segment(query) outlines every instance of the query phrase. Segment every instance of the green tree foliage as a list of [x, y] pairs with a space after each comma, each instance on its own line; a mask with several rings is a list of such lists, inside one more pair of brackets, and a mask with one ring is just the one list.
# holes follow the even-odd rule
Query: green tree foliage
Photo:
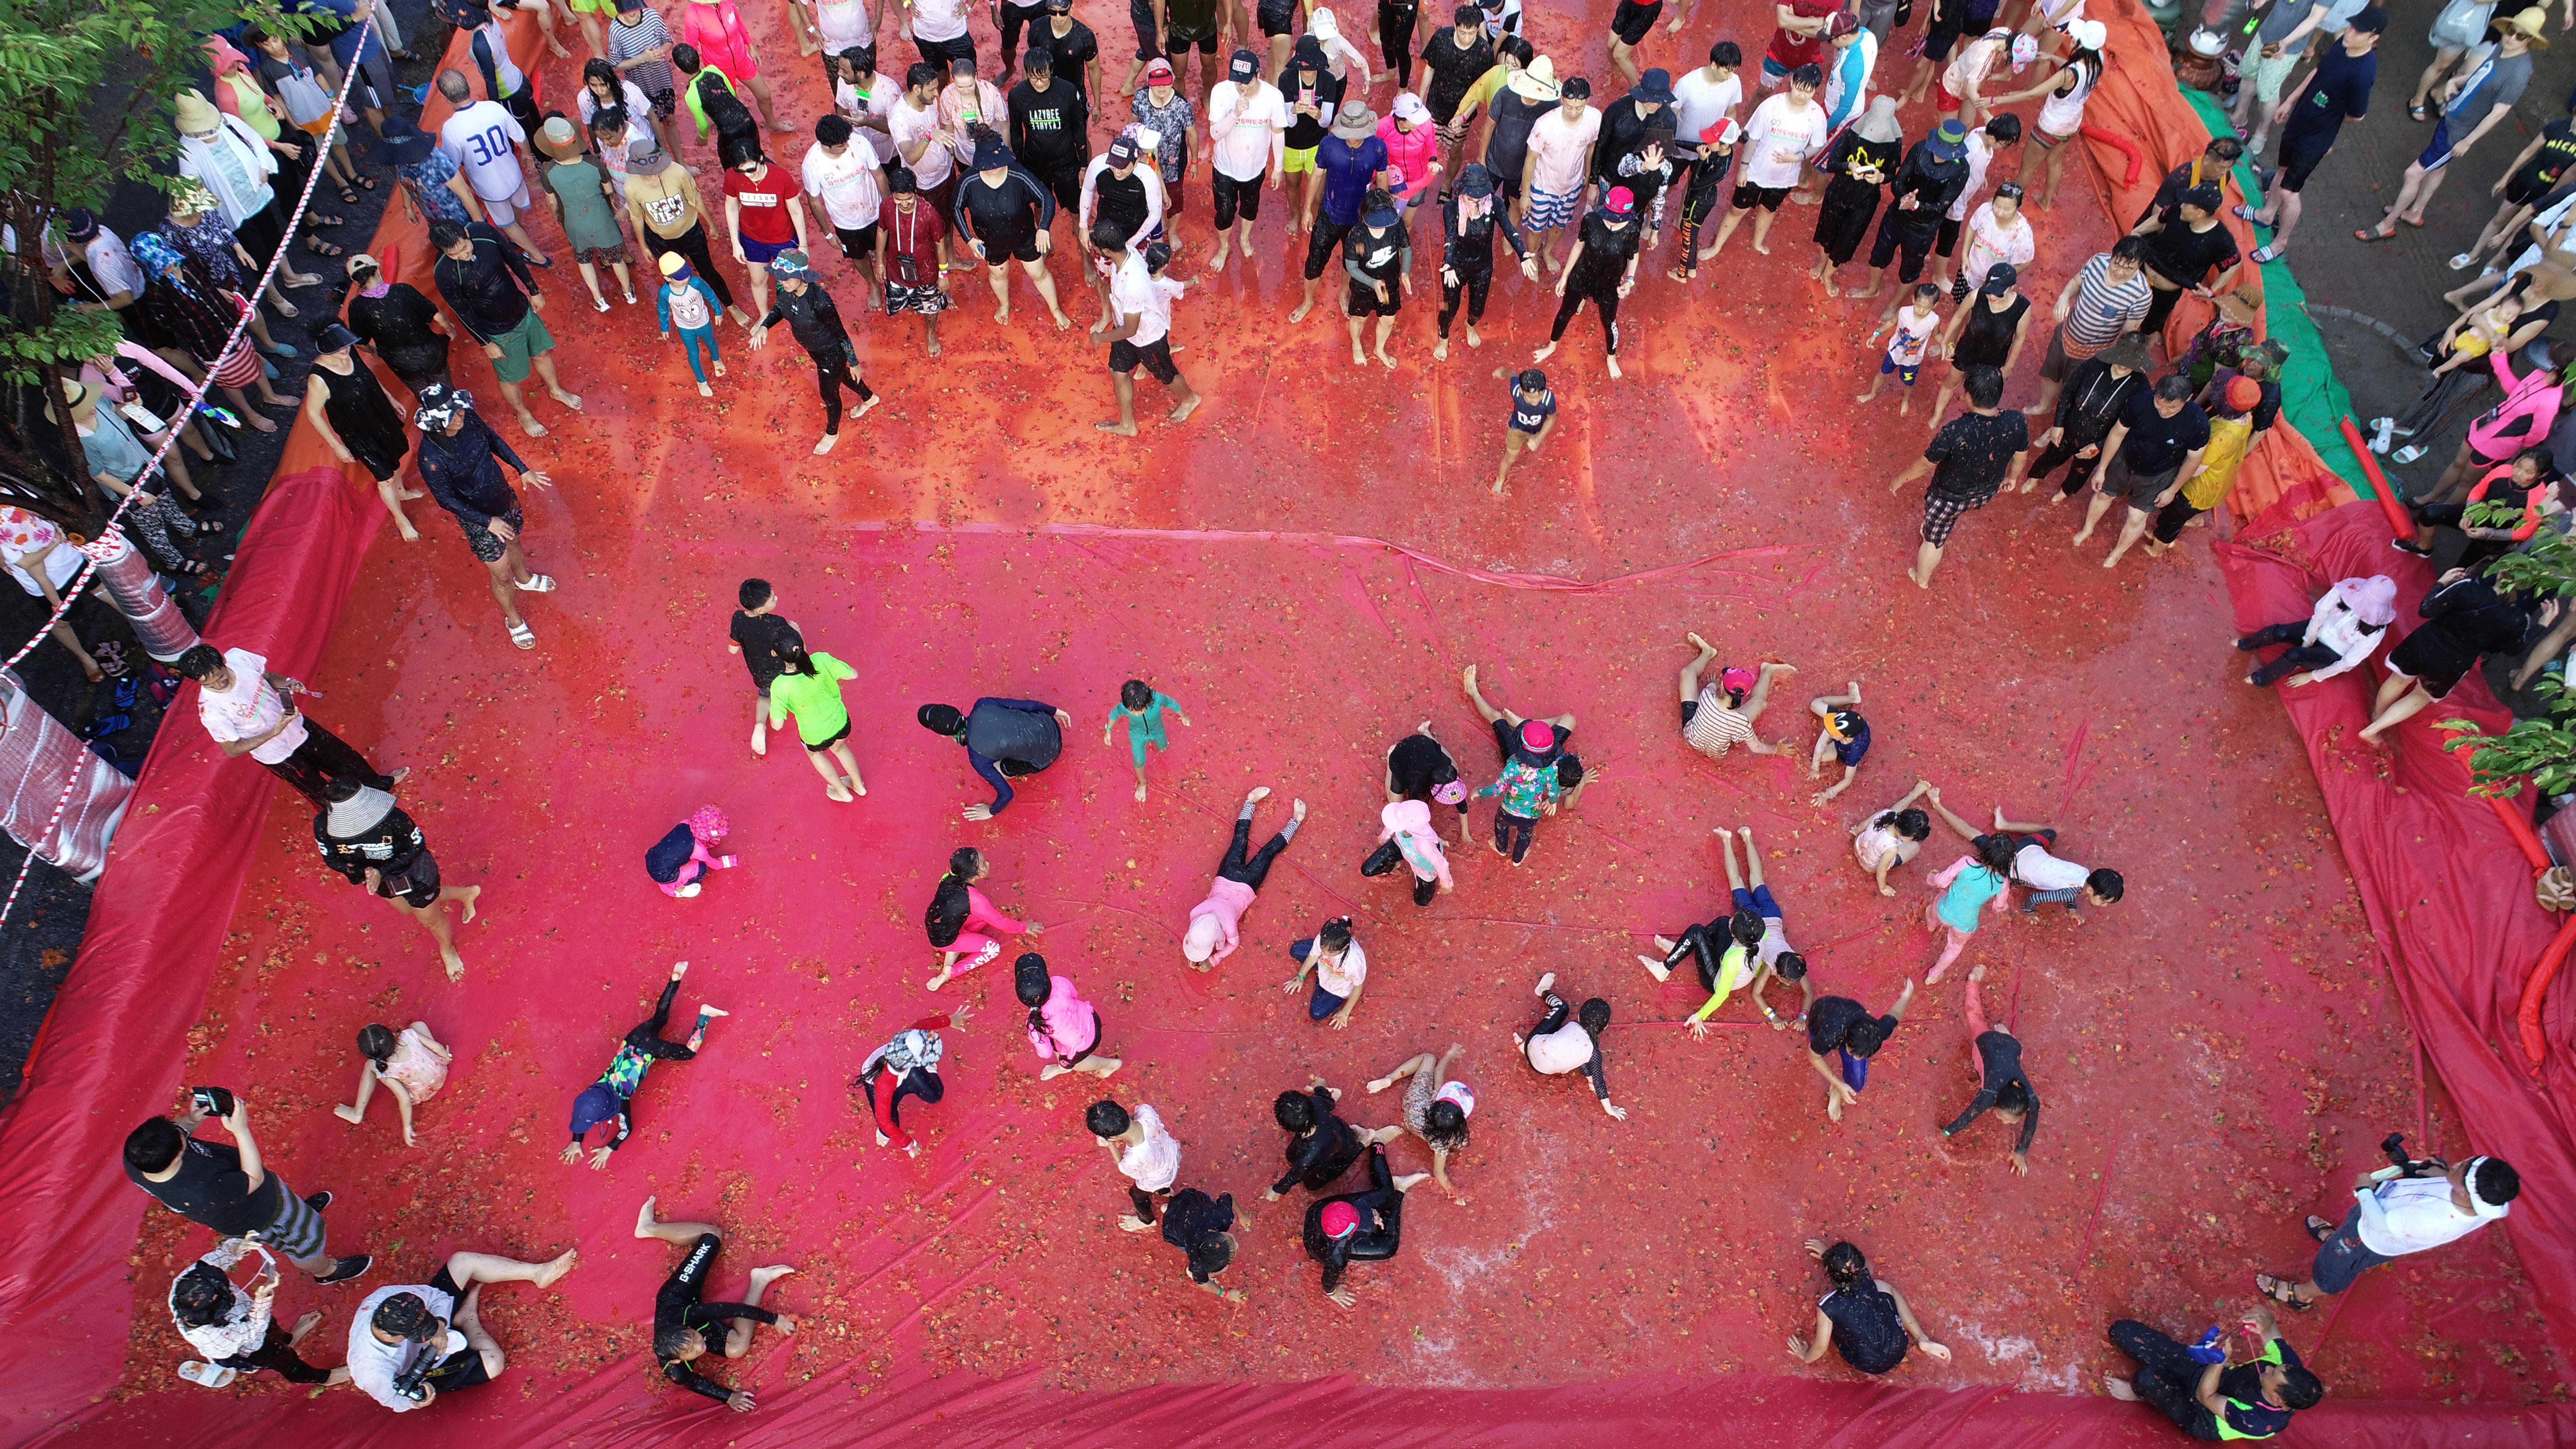
[[[2576, 697], [2556, 678], [2542, 676], [2534, 679], [2531, 690], [2547, 703], [2544, 714], [2516, 720], [2504, 733], [2491, 734], [2465, 718], [2443, 719], [2441, 727], [2456, 733], [2446, 748], [2465, 752], [2475, 781], [2471, 793], [2492, 796], [2517, 795], [2526, 776], [2544, 796], [2576, 792]], [[2522, 547], [2490, 562], [2485, 577], [2501, 593], [2560, 599], [2563, 607], [2576, 608], [2576, 544], [2566, 535], [2545, 529]], [[2464, 523], [2488, 527], [2511, 527], [2520, 520], [2521, 506], [2481, 503], [2472, 506]]]

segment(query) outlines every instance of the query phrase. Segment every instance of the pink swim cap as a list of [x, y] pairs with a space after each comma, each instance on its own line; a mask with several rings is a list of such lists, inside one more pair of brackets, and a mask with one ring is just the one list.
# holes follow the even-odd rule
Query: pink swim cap
[[1533, 751], [1545, 751], [1554, 747], [1556, 740], [1554, 728], [1545, 721], [1530, 720], [1521, 725], [1520, 738], [1523, 745]]
[[1327, 1238], [1339, 1239], [1356, 1231], [1359, 1223], [1359, 1214], [1349, 1202], [1333, 1201], [1323, 1207], [1320, 1217], [1320, 1225]]
[[1721, 670], [1720, 679], [1721, 688], [1730, 693], [1750, 692], [1757, 681], [1753, 671], [1740, 666], [1728, 666]]

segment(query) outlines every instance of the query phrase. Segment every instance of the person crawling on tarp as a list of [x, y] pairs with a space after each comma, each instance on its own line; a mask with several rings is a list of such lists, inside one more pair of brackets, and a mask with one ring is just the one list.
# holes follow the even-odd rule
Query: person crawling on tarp
[[963, 808], [963, 818], [972, 821], [988, 820], [1007, 808], [1016, 794], [1009, 780], [1041, 772], [1055, 762], [1063, 748], [1062, 730], [1074, 723], [1069, 712], [1037, 701], [983, 697], [964, 713], [947, 704], [924, 704], [915, 715], [921, 726], [965, 745], [971, 767], [995, 788], [992, 804], [972, 803]]

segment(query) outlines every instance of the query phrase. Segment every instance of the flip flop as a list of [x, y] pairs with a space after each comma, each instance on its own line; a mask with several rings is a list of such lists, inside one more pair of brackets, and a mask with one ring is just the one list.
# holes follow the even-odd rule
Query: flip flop
[[2365, 243], [2385, 242], [2393, 239], [2396, 234], [2394, 229], [2384, 232], [2369, 228], [2355, 230], [2354, 238]]
[[2429, 108], [2423, 102], [2410, 105], [2408, 112], [2411, 120], [2418, 122], [2425, 122], [2431, 119]]
[[2231, 207], [2231, 214], [2238, 219], [2258, 225], [2267, 225], [2260, 221], [2258, 212], [2247, 204], [2239, 203]]
[[2259, 264], [2271, 262], [2284, 254], [2286, 249], [2276, 244], [2266, 244], [2250, 254], [2253, 261]]

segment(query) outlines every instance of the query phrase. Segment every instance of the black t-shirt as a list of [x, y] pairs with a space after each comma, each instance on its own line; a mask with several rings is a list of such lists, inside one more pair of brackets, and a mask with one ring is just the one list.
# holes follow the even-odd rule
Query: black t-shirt
[[782, 653], [789, 645], [800, 651], [804, 648], [801, 636], [790, 622], [774, 613], [755, 615], [738, 610], [732, 617], [729, 630], [730, 639], [740, 647], [746, 665], [756, 686], [765, 691], [783, 670]]
[[[1160, 1227], [1163, 1239], [1186, 1253], [1201, 1242], [1229, 1231], [1234, 1224], [1235, 1216], [1230, 1193], [1212, 1200], [1201, 1189], [1189, 1188], [1176, 1193], [1162, 1208]], [[1189, 1274], [1195, 1282], [1206, 1283], [1210, 1278], [1192, 1267]]]
[[1904, 1360], [1910, 1341], [1892, 1298], [1872, 1280], [1864, 1278], [1853, 1286], [1836, 1290], [1822, 1301], [1819, 1308], [1834, 1325], [1833, 1344], [1842, 1358], [1856, 1370], [1875, 1375], [1890, 1372]]
[[1011, 145], [1022, 163], [1035, 173], [1049, 174], [1077, 168], [1088, 159], [1087, 128], [1088, 110], [1081, 92], [1056, 75], [1043, 93], [1024, 80], [1013, 87], [1007, 98]]
[[[1819, 1056], [1841, 1046], [1854, 1026], [1870, 1017], [1868, 1009], [1856, 1000], [1828, 995], [1817, 999], [1809, 1010], [1808, 1030], [1810, 1049]], [[1893, 1015], [1877, 1017], [1883, 1039], [1897, 1029], [1898, 1021]], [[2007, 413], [2002, 416], [2014, 416], [2018, 414]]]
[[2542, 129], [2539, 149], [2514, 177], [2516, 187], [2528, 193], [2537, 193], [2554, 186], [2576, 156], [2576, 121], [2563, 116], [2546, 124]]
[[425, 376], [445, 365], [452, 339], [432, 327], [437, 308], [408, 283], [392, 283], [384, 297], [351, 296], [347, 309], [347, 322], [354, 335], [373, 345], [386, 364], [403, 377]]
[[1450, 121], [1472, 85], [1495, 65], [1495, 49], [1480, 25], [1472, 27], [1473, 43], [1462, 49], [1455, 44], [1457, 27], [1449, 25], [1433, 32], [1420, 55], [1431, 77], [1423, 97], [1435, 120], [1444, 125]]
[[2143, 239], [2147, 245], [2149, 269], [2170, 281], [2187, 287], [2203, 283], [2214, 269], [2226, 267], [2240, 255], [2236, 240], [2225, 226], [2214, 221], [2205, 231], [2195, 232], [2178, 218]]
[[264, 1230], [276, 1221], [283, 1204], [278, 1178], [265, 1172], [258, 1188], [250, 1188], [237, 1147], [189, 1137], [181, 1154], [178, 1172], [166, 1182], [152, 1182], [130, 1165], [125, 1169], [130, 1180], [182, 1216], [227, 1238]]
[[1406, 255], [1409, 249], [1409, 235], [1400, 223], [1375, 236], [1367, 226], [1354, 227], [1345, 237], [1342, 248], [1344, 259], [1375, 281], [1385, 283], [1392, 293], [1406, 268]]
[[2208, 415], [2196, 403], [2186, 402], [2172, 418], [2164, 417], [2157, 409], [2153, 391], [2142, 389], [2126, 402], [2119, 421], [2128, 431], [2120, 455], [2132, 473], [2149, 476], [2179, 467], [2189, 452], [2205, 447], [2209, 439]]
[[1165, 8], [1165, 38], [1176, 45], [1183, 40], [1197, 41], [1215, 36], [1218, 28], [1218, 12], [1216, 0], [1167, 0]]
[[1659, 105], [1651, 117], [1641, 114], [1638, 98], [1633, 92], [1611, 102], [1604, 108], [1593, 159], [1595, 177], [1614, 178], [1619, 174], [1617, 164], [1622, 157], [1642, 149], [1649, 124], [1659, 121], [1669, 126], [1675, 121], [1675, 112], [1670, 105]]
[[2145, 373], [2133, 370], [2125, 376], [2114, 376], [2109, 364], [2097, 356], [2075, 364], [2068, 374], [2053, 421], [2066, 433], [2060, 445], [2076, 448], [2101, 442], [2118, 422], [2126, 405], [2135, 396], [2152, 390]]
[[2379, 60], [2376, 51], [2357, 57], [2349, 56], [2338, 39], [2328, 44], [2309, 85], [2301, 92], [2282, 130], [2283, 155], [2318, 156], [2332, 146], [2345, 119], [2359, 120], [2365, 115]]
[[1398, 795], [1428, 802], [1436, 786], [1435, 777], [1444, 765], [1451, 780], [1457, 779], [1454, 760], [1437, 740], [1431, 736], [1415, 734], [1398, 741], [1389, 751], [1388, 768]]
[[[2217, 1387], [2220, 1397], [2232, 1401], [2225, 1415], [2234, 1428], [2248, 1437], [2262, 1437], [2279, 1434], [2293, 1416], [2293, 1410], [2263, 1404], [2260, 1376], [2263, 1361], [2257, 1360], [2232, 1366], [2222, 1371]], [[2293, 1368], [2301, 1367], [2301, 1361], [2287, 1341], [2280, 1343], [2282, 1365]]]
[[1489, 103], [1490, 128], [1484, 162], [1502, 186], [1518, 187], [1526, 164], [1527, 139], [1537, 119], [1560, 106], [1557, 101], [1525, 99], [1505, 85]]
[[1577, 266], [1580, 281], [1588, 285], [1615, 287], [1622, 278], [1628, 261], [1636, 255], [1642, 240], [1642, 227], [1633, 214], [1623, 226], [1612, 227], [1608, 213], [1596, 211], [1584, 217], [1577, 233], [1584, 252]]
[[1082, 22], [1067, 17], [1071, 28], [1060, 37], [1053, 32], [1051, 21], [1042, 23], [1033, 30], [1029, 46], [1048, 50], [1053, 60], [1053, 76], [1057, 82], [1070, 84], [1078, 95], [1088, 101], [1086, 77], [1088, 65], [1099, 57], [1100, 51], [1094, 32]]
[[961, 234], [985, 244], [987, 263], [1002, 261], [1001, 251], [1031, 246], [1038, 231], [1051, 224], [1054, 206], [1050, 192], [1023, 169], [1017, 166], [1006, 169], [998, 184], [987, 184], [981, 173], [969, 172], [957, 180], [957, 221]]
[[[1328, 70], [1304, 70], [1292, 63], [1280, 73], [1277, 83], [1290, 117], [1283, 145], [1287, 150], [1305, 150], [1317, 147], [1326, 133], [1325, 113], [1340, 104], [1346, 83]], [[1302, 100], [1316, 106], [1316, 113], [1310, 114], [1296, 110]]]
[[1990, 307], [1982, 293], [1977, 293], [1966, 303], [1969, 316], [1962, 329], [1953, 361], [1955, 367], [1963, 371], [1970, 366], [2001, 367], [2008, 356], [2017, 330], [2030, 307], [2029, 298], [2016, 293], [2005, 310], [1998, 312]]
[[1283, 1192], [1296, 1185], [1319, 1192], [1337, 1182], [1362, 1153], [1362, 1146], [1350, 1126], [1336, 1115], [1334, 1098], [1322, 1088], [1315, 1088], [1310, 1095], [1314, 1131], [1288, 1139], [1286, 1146], [1286, 1172], [1272, 1184], [1272, 1191]]
[[[1971, 411], [1941, 426], [1922, 456], [1937, 464], [1928, 489], [1932, 495], [1953, 499], [1980, 499], [1994, 495], [2006, 476], [2013, 456], [2030, 448], [2027, 417], [2016, 409], [2003, 409], [1991, 415]], [[1811, 1026], [1818, 1019], [1811, 1009]]]
[[1131, 166], [1128, 175], [1122, 179], [1114, 170], [1102, 169], [1093, 182], [1095, 222], [1110, 221], [1131, 238], [1142, 229], [1149, 213], [1147, 193], [1141, 165]]

